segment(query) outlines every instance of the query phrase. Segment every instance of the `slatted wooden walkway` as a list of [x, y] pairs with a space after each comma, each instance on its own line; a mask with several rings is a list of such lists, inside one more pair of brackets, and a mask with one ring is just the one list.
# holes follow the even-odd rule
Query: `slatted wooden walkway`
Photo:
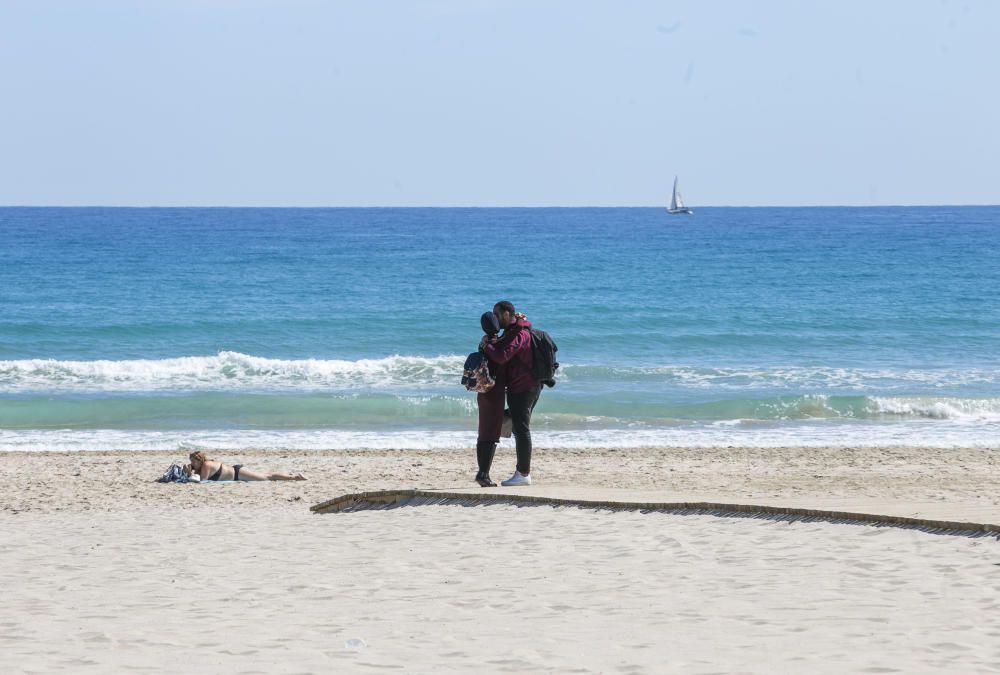
[[668, 512], [682, 515], [708, 514], [726, 517], [743, 517], [790, 521], [818, 521], [912, 528], [934, 533], [1000, 537], [1000, 507], [987, 504], [953, 504], [942, 502], [910, 502], [857, 498], [735, 499], [731, 496], [703, 495], [683, 497], [665, 492], [657, 492], [551, 486], [530, 488], [486, 489], [477, 488], [436, 490], [407, 489], [366, 492], [343, 495], [310, 507], [315, 513], [349, 512], [363, 510], [446, 504], [473, 506], [499, 504], [526, 506], [568, 507], [615, 511]]

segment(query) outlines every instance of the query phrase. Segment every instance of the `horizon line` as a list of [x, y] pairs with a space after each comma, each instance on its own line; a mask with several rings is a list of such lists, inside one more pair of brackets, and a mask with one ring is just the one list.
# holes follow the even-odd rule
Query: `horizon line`
[[[228, 204], [199, 204], [177, 205], [147, 204], [143, 205], [129, 204], [0, 204], [0, 209], [16, 208], [33, 209], [49, 208], [54, 209], [67, 208], [82, 209], [86, 208], [155, 209], [188, 209], [192, 208], [215, 209], [428, 209], [632, 209], [667, 209], [662, 205], [481, 205], [314, 205], [250, 205]], [[915, 204], [887, 203], [885, 204], [803, 204], [799, 205], [777, 204], [762, 204], [754, 205], [732, 204], [716, 205], [706, 204], [689, 206], [692, 210], [699, 209], [750, 208], [914, 208], [991, 207], [1000, 206], [1000, 203], [919, 203]]]

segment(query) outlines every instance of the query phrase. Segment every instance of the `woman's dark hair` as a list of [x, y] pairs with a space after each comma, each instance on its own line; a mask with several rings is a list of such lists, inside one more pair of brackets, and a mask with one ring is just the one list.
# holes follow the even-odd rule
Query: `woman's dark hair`
[[496, 303], [494, 307], [498, 309], [502, 312], [510, 312], [512, 315], [516, 313], [514, 305], [509, 301], [503, 300]]

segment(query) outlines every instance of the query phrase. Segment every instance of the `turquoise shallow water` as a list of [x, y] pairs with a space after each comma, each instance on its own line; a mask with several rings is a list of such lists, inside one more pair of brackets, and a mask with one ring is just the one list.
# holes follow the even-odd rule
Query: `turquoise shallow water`
[[923, 207], [911, 208], [703, 208], [691, 217], [669, 217], [659, 209], [0, 209], [0, 449], [235, 447], [457, 447], [469, 444], [475, 425], [475, 400], [458, 385], [462, 360], [478, 341], [478, 316], [500, 298], [510, 299], [557, 340], [563, 365], [557, 387], [545, 392], [535, 419], [540, 443], [576, 446], [597, 445], [995, 445], [1000, 425], [1000, 300], [1000, 207]]

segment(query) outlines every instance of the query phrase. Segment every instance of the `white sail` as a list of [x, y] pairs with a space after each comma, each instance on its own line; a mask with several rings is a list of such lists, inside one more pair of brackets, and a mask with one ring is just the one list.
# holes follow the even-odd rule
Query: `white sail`
[[690, 209], [685, 207], [680, 193], [677, 188], [678, 182], [678, 177], [675, 176], [672, 193], [671, 202], [667, 212], [671, 214], [690, 214], [694, 212]]

